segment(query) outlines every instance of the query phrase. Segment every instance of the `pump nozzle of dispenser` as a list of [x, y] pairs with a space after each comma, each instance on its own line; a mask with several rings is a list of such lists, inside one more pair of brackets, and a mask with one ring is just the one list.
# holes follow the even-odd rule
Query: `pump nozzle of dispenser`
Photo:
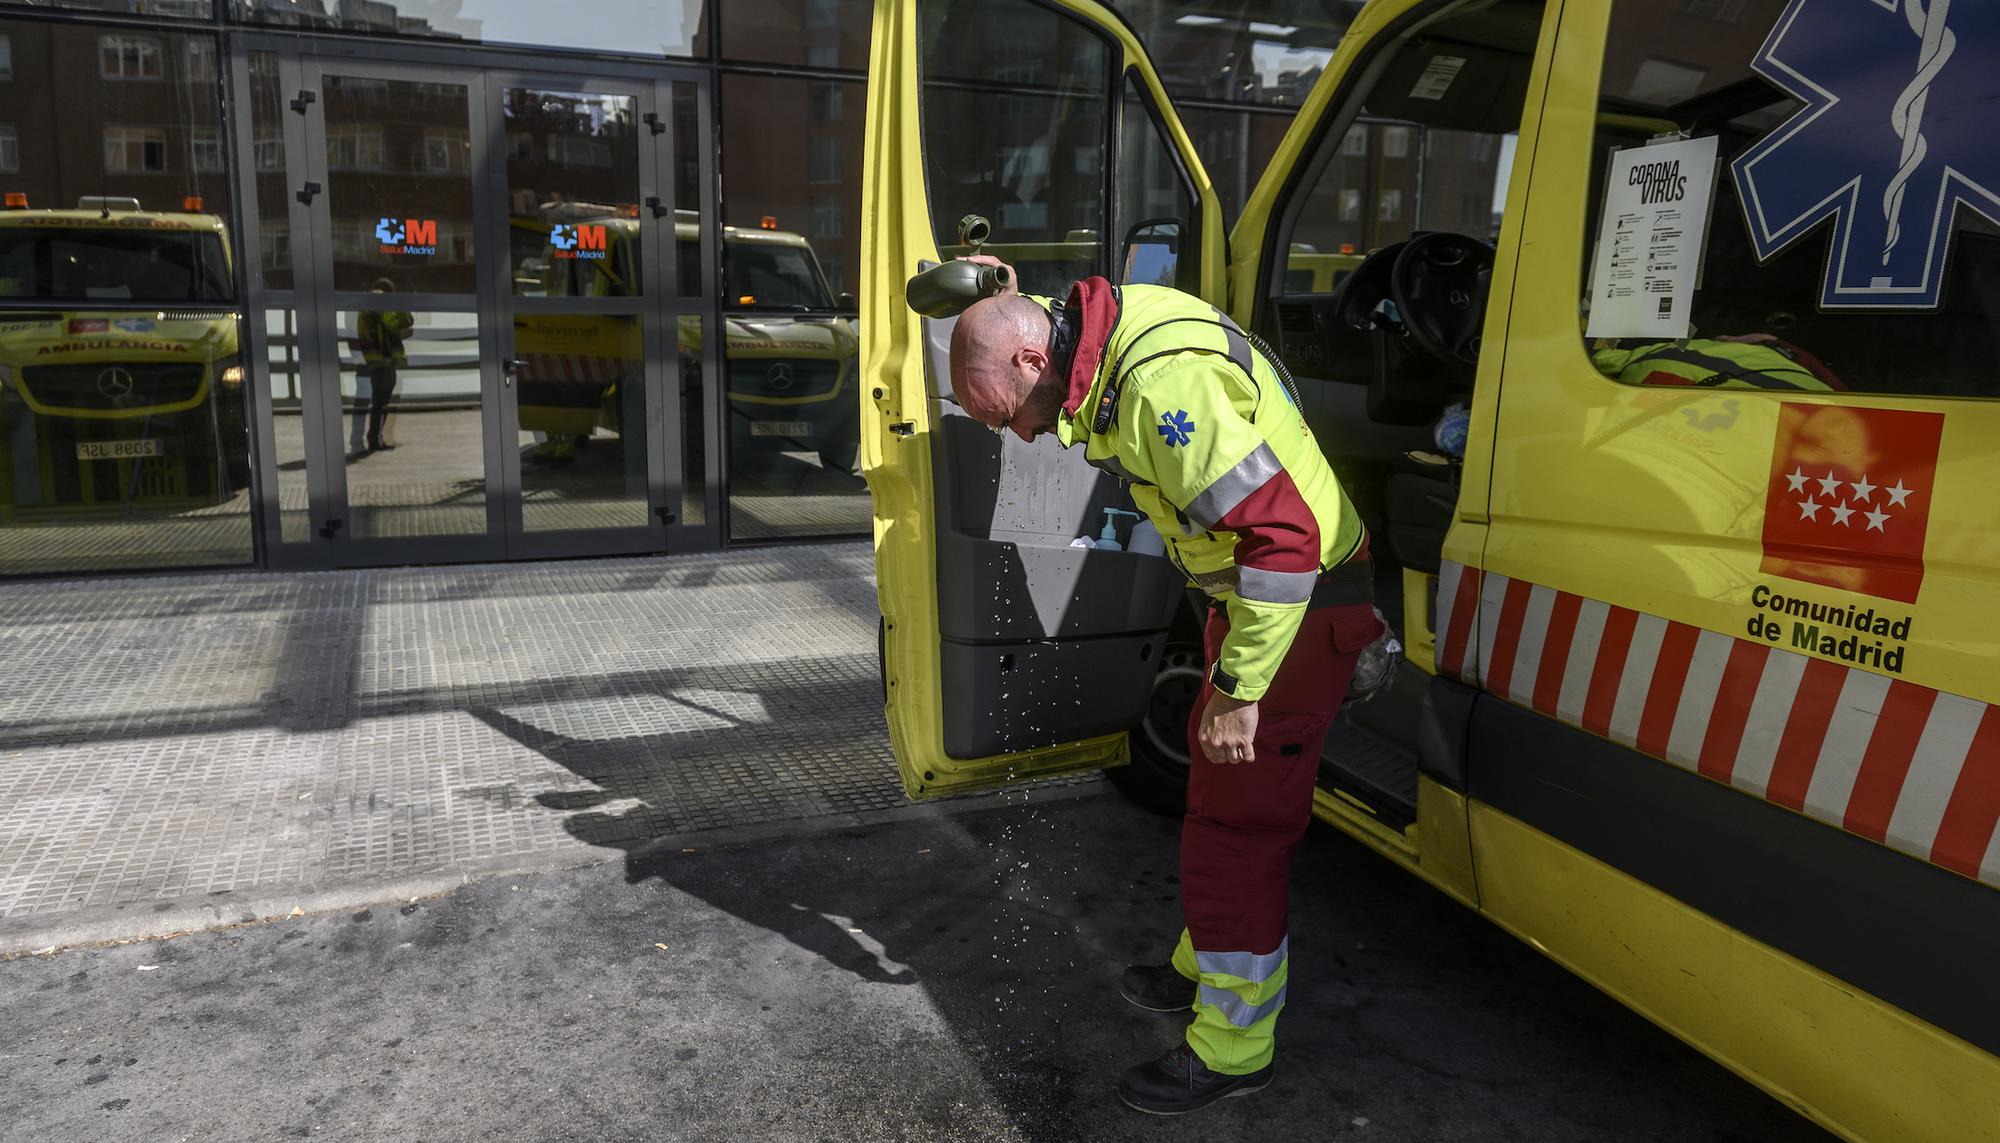
[[1099, 550], [1120, 550], [1124, 547], [1117, 538], [1116, 523], [1115, 517], [1120, 515], [1132, 517], [1136, 520], [1142, 518], [1142, 513], [1108, 507], [1102, 510], [1104, 515], [1104, 525], [1093, 547]]

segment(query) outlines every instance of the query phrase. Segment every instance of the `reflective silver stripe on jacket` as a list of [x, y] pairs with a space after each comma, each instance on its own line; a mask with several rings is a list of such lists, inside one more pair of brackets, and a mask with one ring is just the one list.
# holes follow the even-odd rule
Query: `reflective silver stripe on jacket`
[[1288, 955], [1288, 936], [1274, 951], [1262, 954], [1239, 951], [1233, 952], [1195, 952], [1199, 972], [1232, 976], [1255, 984], [1267, 980], [1283, 965]]
[[1282, 986], [1274, 996], [1260, 1004], [1253, 1005], [1231, 991], [1202, 984], [1199, 990], [1199, 1002], [1220, 1012], [1230, 1025], [1243, 1030], [1277, 1013], [1285, 1001], [1288, 985]]
[[1202, 532], [1213, 531], [1219, 520], [1282, 471], [1282, 466], [1267, 442], [1260, 442], [1252, 452], [1191, 499], [1184, 511], [1190, 522]]
[[1243, 600], [1276, 604], [1295, 604], [1309, 602], [1319, 575], [1317, 571], [1287, 572], [1274, 572], [1240, 565], [1237, 569], [1237, 595]]

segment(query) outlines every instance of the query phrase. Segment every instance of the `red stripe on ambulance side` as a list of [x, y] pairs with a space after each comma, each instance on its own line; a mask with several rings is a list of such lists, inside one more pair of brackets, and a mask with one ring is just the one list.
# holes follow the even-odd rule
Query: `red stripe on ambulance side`
[[1518, 653], [1524, 617], [1533, 585], [1519, 578], [1508, 581], [1493, 636], [1492, 653], [1485, 685], [1488, 690], [1503, 697], [1509, 694], [1515, 659]]
[[1982, 861], [2000, 821], [2000, 707], [1988, 706], [1972, 741], [1935, 837], [1930, 860], [1969, 877], [1979, 877]]
[[1759, 684], [1770, 655], [1770, 645], [1760, 641], [1736, 640], [1726, 663], [1700, 753], [1697, 770], [1705, 776], [1724, 782], [1730, 781]]
[[1539, 712], [1552, 717], [1556, 713], [1582, 603], [1581, 597], [1558, 591], [1553, 604], [1538, 667], [1532, 705]]
[[1847, 675], [1847, 669], [1829, 661], [1811, 659], [1807, 663], [1791, 708], [1775, 759], [1766, 795], [1768, 799], [1796, 810], [1802, 809], [1815, 766]]
[[[1814, 796], [1812, 816], [1865, 838], [2000, 888], [2000, 711], [2000, 707], [1834, 662], [1777, 649], [1760, 639], [1734, 639], [1723, 656], [1717, 633], [1520, 580], [1459, 567], [1453, 606], [1441, 622], [1439, 671], [1483, 687], [1493, 695], [1578, 724], [1591, 733], [1610, 738], [1614, 719], [1639, 753], [1693, 767], [1704, 776], [1803, 813]], [[1598, 606], [1604, 608], [1601, 630], [1583, 631], [1586, 607], [1594, 630]]]
[[1591, 667], [1591, 675], [1582, 720], [1584, 729], [1601, 736], [1607, 736], [1626, 659], [1629, 653], [1638, 614], [1628, 609], [1612, 606], [1608, 612], [1595, 663]]
[[1936, 691], [1895, 679], [1886, 694], [1848, 800], [1843, 822], [1845, 828], [1873, 841], [1882, 842], [1937, 697]]
[[1465, 566], [1460, 573], [1445, 634], [1442, 669], [1448, 675], [1463, 678], [1468, 644], [1476, 619], [1482, 573], [1477, 569]]
[[1636, 740], [1637, 749], [1655, 757], [1664, 757], [1685, 686], [1693, 653], [1700, 632], [1698, 628], [1670, 621], [1664, 636], [1642, 712]]

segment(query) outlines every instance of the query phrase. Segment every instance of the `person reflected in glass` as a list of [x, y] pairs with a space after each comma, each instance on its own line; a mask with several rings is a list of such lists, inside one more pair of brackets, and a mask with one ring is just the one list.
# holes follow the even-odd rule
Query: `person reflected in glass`
[[[389, 308], [385, 302], [385, 308], [361, 311], [357, 321], [357, 341], [363, 355], [365, 371], [369, 381], [370, 401], [366, 433], [366, 451], [373, 452], [393, 449], [395, 445], [385, 439], [384, 430], [397, 382], [399, 369], [407, 363], [406, 340], [415, 323], [410, 312]], [[386, 295], [394, 292], [394, 284], [389, 278], [380, 278], [371, 286], [371, 293]]]

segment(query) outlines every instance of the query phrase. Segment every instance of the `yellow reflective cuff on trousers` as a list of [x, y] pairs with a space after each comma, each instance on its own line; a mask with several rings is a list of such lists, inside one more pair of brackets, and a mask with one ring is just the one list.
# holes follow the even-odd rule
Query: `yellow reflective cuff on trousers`
[[1222, 1074], [1249, 1074], [1269, 1065], [1273, 1056], [1275, 1023], [1284, 1005], [1288, 980], [1288, 939], [1271, 953], [1229, 952], [1196, 952], [1185, 929], [1173, 955], [1173, 964], [1183, 975], [1199, 981], [1193, 1019], [1186, 1033], [1186, 1041], [1208, 1068]]

